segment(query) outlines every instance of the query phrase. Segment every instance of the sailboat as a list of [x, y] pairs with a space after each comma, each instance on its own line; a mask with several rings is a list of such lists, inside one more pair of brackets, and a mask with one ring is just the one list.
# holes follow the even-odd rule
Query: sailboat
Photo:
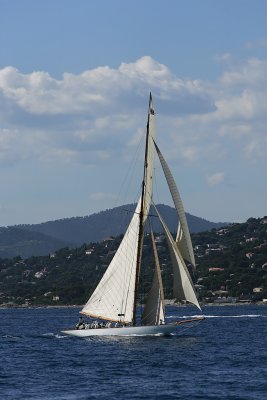
[[[150, 225], [150, 233], [155, 264], [154, 275], [151, 287], [140, 319], [138, 308], [138, 296], [144, 239], [149, 219], [150, 210], [153, 206], [163, 228], [170, 253], [173, 270], [173, 295], [176, 300], [193, 304], [201, 311], [192, 280], [185, 261], [190, 263], [193, 269], [195, 268], [195, 260], [189, 231], [185, 213], [181, 198], [172, 174], [156, 142], [156, 119], [152, 96], [150, 92], [147, 125], [143, 177], [141, 187], [141, 193], [130, 222], [118, 249], [99, 283], [80, 313], [96, 320], [88, 324], [82, 323], [77, 325], [76, 328], [62, 331], [65, 334], [84, 338], [92, 336], [128, 336], [171, 335], [179, 326], [201, 321], [205, 317], [201, 316], [186, 320], [171, 322], [165, 321], [164, 292], [160, 264], [153, 232]], [[179, 222], [175, 239], [167, 226], [153, 201], [153, 190], [154, 164], [156, 153], [160, 161], [178, 216]]]

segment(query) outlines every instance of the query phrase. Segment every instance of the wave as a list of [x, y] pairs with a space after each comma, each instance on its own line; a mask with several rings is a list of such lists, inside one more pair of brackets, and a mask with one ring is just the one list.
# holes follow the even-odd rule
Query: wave
[[9, 334], [6, 334], [1, 336], [3, 337], [1, 338], [11, 340], [17, 340], [22, 338], [18, 336], [14, 336]]
[[42, 337], [49, 338], [53, 338], [60, 339], [68, 337], [66, 336], [68, 335], [64, 335], [57, 333], [45, 333], [41, 335]]
[[267, 317], [263, 315], [253, 314], [243, 314], [241, 315], [230, 315], [220, 316], [208, 315], [204, 315], [206, 319], [207, 318], [252, 318]]
[[[232, 315], [206, 315], [204, 314], [202, 315], [206, 318], [267, 318], [267, 315], [257, 314], [250, 314]], [[176, 318], [183, 319], [196, 318], [200, 316], [198, 315], [186, 315], [182, 316], [172, 315], [167, 317], [171, 319], [173, 318], [178, 319]]]

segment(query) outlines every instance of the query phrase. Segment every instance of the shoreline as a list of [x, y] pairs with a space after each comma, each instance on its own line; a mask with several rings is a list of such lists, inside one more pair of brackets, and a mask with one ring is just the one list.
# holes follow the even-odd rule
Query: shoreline
[[[34, 309], [45, 308], [49, 309], [51, 308], [55, 309], [56, 308], [76, 308], [80, 309], [84, 306], [82, 305], [8, 305], [4, 304], [6, 305], [0, 305], [0, 309]], [[262, 302], [257, 302], [253, 303], [251, 302], [221, 303], [215, 304], [217, 303], [207, 303], [201, 304], [201, 307], [213, 307], [242, 306], [253, 306], [258, 305], [263, 306], [267, 305], [267, 302], [264, 302], [260, 301]], [[182, 308], [193, 307], [192, 305], [178, 304], [167, 303], [166, 306], [171, 306], [178, 307]]]

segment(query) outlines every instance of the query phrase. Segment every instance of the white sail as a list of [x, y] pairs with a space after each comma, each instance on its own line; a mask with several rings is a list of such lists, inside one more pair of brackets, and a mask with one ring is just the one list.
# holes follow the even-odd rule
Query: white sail
[[155, 208], [161, 223], [165, 232], [169, 247], [171, 251], [172, 260], [174, 275], [173, 273], [174, 283], [174, 293], [175, 297], [182, 300], [184, 299], [189, 302], [197, 306], [201, 310], [200, 306], [198, 302], [194, 288], [194, 286], [189, 273], [177, 245], [172, 236], [168, 228], [159, 212], [155, 206]]
[[145, 325], [159, 325], [165, 322], [164, 309], [164, 297], [162, 280], [159, 261], [156, 246], [152, 229], [151, 230], [151, 236], [154, 256], [155, 262], [155, 269], [152, 286], [149, 293], [144, 310], [142, 316], [142, 323]]
[[156, 146], [156, 142], [155, 145], [158, 155], [160, 161], [173, 199], [173, 201], [179, 217], [179, 223], [176, 240], [181, 254], [183, 258], [191, 263], [195, 268], [195, 260], [189, 230], [184, 209], [180, 195], [173, 177], [169, 168], [157, 145]]
[[140, 198], [128, 228], [120, 245], [108, 268], [102, 278], [92, 295], [82, 310], [81, 313], [97, 318], [115, 321], [122, 321], [126, 323], [132, 322], [133, 316], [134, 296], [135, 290], [137, 251], [138, 241], [139, 225], [140, 219], [139, 215], [141, 206], [141, 198]]
[[150, 94], [147, 129], [148, 129], [147, 135], [146, 152], [146, 164], [144, 170], [144, 197], [143, 202], [144, 200], [143, 209], [144, 214], [143, 217], [143, 223], [145, 223], [147, 219], [150, 209], [153, 192], [153, 185], [154, 167], [155, 151], [154, 142], [156, 138], [156, 125], [154, 108], [151, 94]]
[[143, 191], [136, 208], [129, 226], [121, 243], [115, 255], [94, 292], [80, 313], [107, 320], [118, 321], [129, 323], [133, 321], [134, 311], [137, 299], [137, 289], [141, 262], [144, 226], [147, 220], [152, 198], [155, 148], [153, 142], [155, 139], [155, 116], [153, 106], [152, 96], [150, 95], [146, 141], [146, 149], [144, 170]]
[[142, 323], [145, 325], [159, 325], [164, 322], [164, 312], [163, 303], [161, 299], [157, 272], [155, 270], [152, 286], [150, 290], [148, 298], [142, 315]]

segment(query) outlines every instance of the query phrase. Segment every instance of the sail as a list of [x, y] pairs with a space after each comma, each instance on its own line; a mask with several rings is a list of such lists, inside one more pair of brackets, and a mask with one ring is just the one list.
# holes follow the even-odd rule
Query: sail
[[147, 128], [145, 156], [143, 184], [142, 189], [142, 193], [128, 228], [120, 245], [116, 253], [101, 280], [90, 298], [82, 310], [81, 313], [92, 317], [115, 321], [121, 321], [127, 323], [131, 323], [135, 317], [140, 269], [141, 265], [142, 249], [144, 230], [152, 200], [154, 164], [154, 158], [155, 150], [153, 142], [155, 139], [155, 116], [151, 93], [150, 95]]
[[165, 232], [169, 247], [171, 251], [171, 255], [173, 268], [174, 288], [174, 295], [177, 299], [181, 300], [185, 300], [197, 306], [201, 310], [200, 306], [198, 302], [194, 288], [194, 286], [187, 268], [185, 264], [181, 254], [176, 243], [173, 238], [168, 228], [156, 207], [155, 209]]
[[156, 125], [154, 108], [151, 93], [150, 95], [148, 115], [146, 146], [145, 162], [144, 175], [144, 186], [143, 209], [143, 224], [146, 222], [150, 209], [153, 191], [153, 185], [154, 165], [155, 151], [154, 142], [156, 139]]
[[158, 325], [164, 323], [164, 297], [162, 280], [159, 261], [153, 232], [150, 226], [153, 250], [155, 262], [155, 270], [152, 285], [146, 303], [142, 316], [142, 323], [145, 325]]
[[170, 170], [157, 145], [154, 142], [157, 152], [158, 156], [162, 166], [173, 200], [176, 209], [179, 217], [179, 223], [176, 240], [177, 244], [178, 244], [179, 250], [183, 258], [191, 263], [195, 268], [195, 260], [189, 230], [184, 209], [180, 195], [173, 177]]
[[126, 323], [132, 322], [135, 290], [136, 270], [138, 238], [140, 218], [141, 198], [140, 198], [128, 228], [120, 245], [109, 266], [92, 295], [80, 313], [97, 318], [114, 321], [122, 321]]

